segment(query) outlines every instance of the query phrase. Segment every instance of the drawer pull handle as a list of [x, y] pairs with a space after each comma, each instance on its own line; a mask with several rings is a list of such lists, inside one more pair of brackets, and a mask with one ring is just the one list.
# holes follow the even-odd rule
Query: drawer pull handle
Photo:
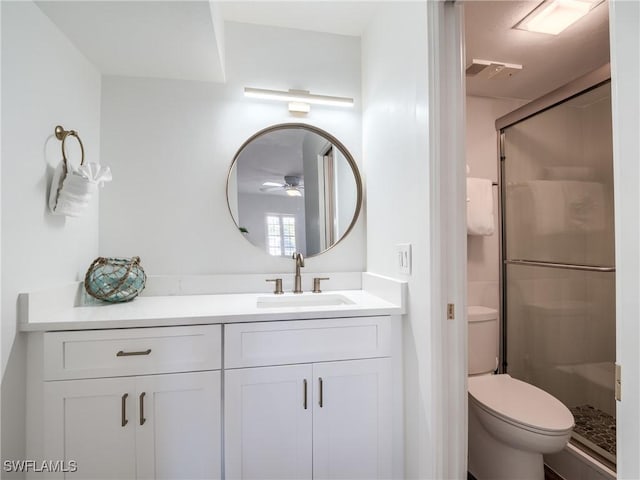
[[303, 406], [306, 411], [308, 407], [307, 402], [307, 381], [305, 378], [303, 381]]
[[140, 418], [140, 425], [144, 425], [145, 421], [146, 423], [146, 419], [144, 416], [144, 402], [145, 392], [142, 392], [139, 397]]
[[134, 356], [148, 355], [150, 354], [152, 350], [148, 349], [144, 351], [140, 351], [126, 352], [121, 350], [117, 352], [116, 357]]
[[323, 408], [323, 381], [322, 377], [319, 377], [319, 407], [322, 408]]
[[126, 417], [126, 401], [128, 397], [128, 393], [126, 393], [122, 395], [121, 400], [121, 426], [124, 427], [127, 425], [128, 421]]

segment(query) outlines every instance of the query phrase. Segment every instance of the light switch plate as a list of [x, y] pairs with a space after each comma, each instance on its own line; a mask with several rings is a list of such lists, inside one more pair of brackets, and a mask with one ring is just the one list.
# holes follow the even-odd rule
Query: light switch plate
[[397, 264], [399, 273], [409, 275], [411, 274], [411, 244], [407, 243], [396, 245]]

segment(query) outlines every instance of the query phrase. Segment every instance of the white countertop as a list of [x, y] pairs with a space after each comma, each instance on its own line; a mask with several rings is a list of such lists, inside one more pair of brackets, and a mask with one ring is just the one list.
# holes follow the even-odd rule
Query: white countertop
[[[258, 298], [277, 297], [273, 294], [251, 293], [200, 295], [142, 296], [130, 302], [117, 304], [104, 304], [72, 307], [51, 313], [40, 313], [36, 315], [29, 315], [20, 325], [21, 331], [44, 331], [98, 329], [229, 323], [305, 319], [390, 315], [399, 315], [403, 313], [402, 306], [392, 303], [364, 290], [343, 290], [316, 294], [304, 292], [303, 296], [341, 295], [354, 303], [337, 305], [257, 307]], [[277, 298], [283, 298], [294, 295], [287, 293]]]

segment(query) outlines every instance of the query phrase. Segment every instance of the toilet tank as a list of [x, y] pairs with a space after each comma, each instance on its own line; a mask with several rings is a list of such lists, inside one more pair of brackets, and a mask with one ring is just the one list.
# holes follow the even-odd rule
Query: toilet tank
[[499, 343], [498, 320], [498, 310], [482, 306], [468, 306], [468, 361], [469, 375], [493, 373], [497, 367], [498, 363], [498, 347]]

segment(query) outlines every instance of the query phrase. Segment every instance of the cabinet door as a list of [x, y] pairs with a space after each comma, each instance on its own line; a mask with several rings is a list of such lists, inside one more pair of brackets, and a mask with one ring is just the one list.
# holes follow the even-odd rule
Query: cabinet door
[[314, 384], [313, 445], [313, 479], [386, 479], [392, 477], [392, 433], [391, 360], [387, 358], [313, 364]]
[[282, 480], [291, 479], [300, 480], [312, 478], [312, 443], [311, 364], [229, 370], [225, 372], [225, 474], [227, 479], [267, 479]]
[[44, 458], [50, 460], [77, 461], [77, 472], [61, 474], [59, 478], [98, 479], [134, 479], [136, 474], [135, 417], [134, 395], [135, 391], [135, 380], [131, 378], [110, 378], [105, 379], [44, 382]]
[[221, 479], [221, 375], [219, 371], [187, 373], [136, 377], [136, 394], [135, 398], [136, 420], [137, 476], [143, 479]]

